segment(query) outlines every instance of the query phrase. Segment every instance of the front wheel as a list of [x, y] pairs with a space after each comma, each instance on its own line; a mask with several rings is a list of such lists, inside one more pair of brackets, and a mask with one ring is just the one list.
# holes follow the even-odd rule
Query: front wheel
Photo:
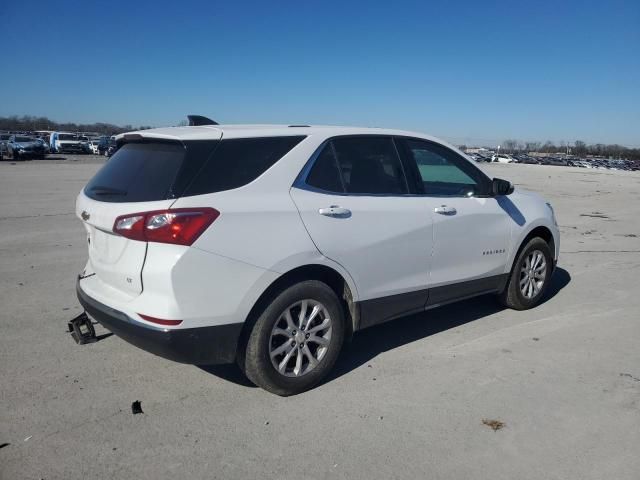
[[541, 238], [535, 237], [528, 242], [521, 251], [514, 263], [506, 288], [500, 295], [501, 302], [507, 307], [518, 310], [530, 309], [539, 304], [549, 284], [553, 270], [553, 258], [551, 250], [547, 242]]
[[311, 280], [293, 285], [277, 295], [258, 318], [250, 333], [245, 352], [239, 362], [241, 368], [253, 383], [274, 394], [285, 396], [300, 393], [315, 386], [325, 377], [335, 364], [343, 343], [345, 329], [343, 308], [334, 291], [322, 282]]

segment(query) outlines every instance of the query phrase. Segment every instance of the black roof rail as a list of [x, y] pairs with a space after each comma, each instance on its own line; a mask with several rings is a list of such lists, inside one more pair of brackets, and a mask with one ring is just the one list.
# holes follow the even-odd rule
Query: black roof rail
[[306, 127], [310, 127], [310, 125], [297, 124], [299, 125], [293, 124], [295, 125], [288, 125], [289, 128]]
[[206, 117], [199, 115], [188, 115], [189, 125], [190, 126], [216, 125], [219, 125], [219, 123]]

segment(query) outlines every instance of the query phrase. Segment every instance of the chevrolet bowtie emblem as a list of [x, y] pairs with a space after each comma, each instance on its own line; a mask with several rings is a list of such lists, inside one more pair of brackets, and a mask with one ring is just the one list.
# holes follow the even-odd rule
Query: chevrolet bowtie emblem
[[87, 212], [82, 210], [81, 217], [84, 221], [88, 221], [90, 217], [90, 214]]

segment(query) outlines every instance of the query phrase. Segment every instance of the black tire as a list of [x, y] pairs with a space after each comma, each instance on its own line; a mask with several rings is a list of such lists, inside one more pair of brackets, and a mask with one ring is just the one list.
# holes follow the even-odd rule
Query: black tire
[[[303, 392], [317, 385], [329, 372], [334, 366], [343, 344], [345, 331], [343, 307], [332, 289], [320, 281], [310, 280], [293, 285], [277, 295], [264, 310], [257, 319], [251, 330], [243, 355], [239, 356], [238, 363], [245, 374], [254, 384], [276, 395], [287, 396]], [[279, 372], [272, 363], [270, 353], [274, 339], [272, 331], [277, 322], [281, 322], [285, 312], [298, 302], [310, 300], [321, 304], [330, 318], [331, 336], [325, 352], [316, 365], [307, 372], [299, 376], [287, 376]], [[309, 367], [308, 357], [296, 351], [296, 358], [291, 356], [289, 362], [296, 360], [298, 355], [307, 360], [307, 367]], [[292, 345], [304, 345], [304, 340], [297, 344], [292, 339]], [[281, 345], [287, 344], [286, 340]]]
[[[526, 243], [526, 244], [521, 250], [513, 265], [508, 282], [503, 292], [499, 295], [499, 299], [503, 305], [509, 308], [517, 310], [524, 310], [532, 308], [540, 303], [550, 282], [553, 271], [553, 255], [547, 242], [543, 239], [538, 237], [534, 237]], [[528, 257], [537, 251], [541, 252], [544, 257], [546, 269], [544, 278], [538, 292], [529, 297], [525, 296], [520, 287], [520, 282], [527, 276], [521, 272]]]

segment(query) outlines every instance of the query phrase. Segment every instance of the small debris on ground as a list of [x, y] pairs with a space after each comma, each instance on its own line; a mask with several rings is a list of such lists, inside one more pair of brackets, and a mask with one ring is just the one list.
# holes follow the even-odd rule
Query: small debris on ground
[[4, 443], [0, 444], [0, 449], [1, 449], [10, 445], [10, 443]]
[[533, 337], [532, 340], [534, 341], [538, 341], [541, 340], [537, 337]]
[[380, 415], [379, 420], [383, 420], [384, 418], [385, 417], [381, 416]]
[[138, 400], [137, 400], [133, 402], [131, 406], [132, 414], [140, 414], [144, 413], [141, 407], [141, 402]]
[[487, 426], [494, 430], [494, 432], [504, 428], [505, 424], [505, 423], [499, 420], [486, 419], [482, 419], [482, 423]]
[[264, 423], [265, 427], [267, 424], [268, 426], [270, 422], [269, 421], [265, 421]]
[[640, 378], [635, 377], [632, 375], [628, 373], [620, 373], [621, 378], [622, 377], [626, 377], [638, 382], [640, 382]]
[[25, 442], [29, 441], [32, 437], [33, 436], [29, 436], [25, 438], [24, 441]]

